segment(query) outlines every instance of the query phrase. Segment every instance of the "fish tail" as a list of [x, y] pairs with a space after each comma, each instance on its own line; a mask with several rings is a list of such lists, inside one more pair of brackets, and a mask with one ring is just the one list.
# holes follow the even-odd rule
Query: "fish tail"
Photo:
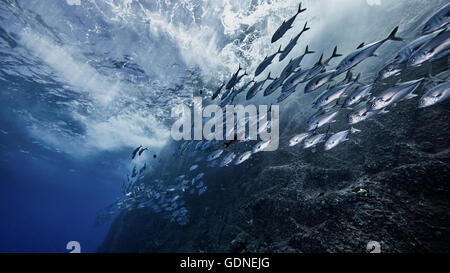
[[335, 46], [335, 47], [332, 54], [324, 63], [324, 65], [328, 65], [329, 62], [334, 58], [342, 56], [342, 55], [337, 53], [337, 46]]
[[339, 57], [343, 55], [338, 53], [337, 52], [337, 47], [336, 45], [333, 51], [332, 56], [331, 55], [330, 59], [333, 58]]
[[402, 41], [403, 41], [403, 38], [397, 37], [396, 35], [399, 27], [398, 26], [395, 28], [394, 29], [387, 38], [387, 40]]
[[306, 21], [302, 31], [300, 32], [302, 33], [307, 31], [311, 29], [307, 26], [307, 22]]
[[304, 55], [311, 54], [315, 53], [315, 51], [313, 51], [309, 50], [309, 46], [307, 45], [305, 50]]
[[297, 14], [301, 13], [307, 10], [305, 9], [307, 8], [302, 9], [301, 7], [302, 3], [300, 2]]

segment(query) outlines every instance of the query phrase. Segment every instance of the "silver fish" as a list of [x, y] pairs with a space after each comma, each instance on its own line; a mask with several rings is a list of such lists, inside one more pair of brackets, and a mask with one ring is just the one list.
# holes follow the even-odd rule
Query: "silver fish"
[[259, 134], [264, 131], [268, 128], [270, 128], [271, 124], [271, 122], [272, 121], [269, 120], [265, 121], [265, 122], [261, 124], [261, 123], [260, 121], [260, 126], [258, 128], [257, 133]]
[[219, 166], [221, 167], [228, 166], [234, 159], [236, 155], [235, 156], [234, 152], [229, 152], [226, 156], [225, 155], [223, 159], [220, 163]]
[[[226, 90], [227, 88], [228, 90], [232, 88], [238, 81], [237, 78], [238, 80], [238, 75], [241, 69], [242, 69], [240, 65], [240, 63], [238, 69], [235, 73], [234, 73], [232, 77], [229, 81], [226, 86]], [[243, 74], [246, 75], [246, 73]]]
[[304, 93], [309, 93], [316, 90], [324, 85], [333, 79], [336, 75], [336, 70], [330, 70], [332, 71], [325, 72], [318, 75], [311, 79], [306, 85], [304, 89]]
[[[342, 55], [337, 53], [337, 46], [336, 46], [333, 51], [332, 55], [327, 59], [323, 62], [322, 63], [323, 53], [321, 56], [319, 60], [312, 68], [308, 70], [308, 74], [307, 75], [303, 80], [303, 82], [309, 81], [318, 75], [326, 70], [326, 68], [325, 68], [333, 58], [336, 58], [342, 56]], [[336, 73], [336, 70], [335, 72], [337, 76], [340, 73]]]
[[212, 161], [220, 157], [223, 152], [223, 151], [224, 150], [221, 149], [217, 150], [213, 152], [208, 156], [207, 161]]
[[217, 89], [213, 95], [212, 94], [211, 100], [214, 100], [220, 93], [222, 89], [225, 85], [225, 83], [221, 83], [223, 84]]
[[253, 86], [251, 87], [247, 93], [246, 98], [246, 100], [248, 100], [252, 98], [256, 95], [258, 91], [260, 91], [263, 86], [267, 80], [274, 80], [274, 79], [270, 77], [270, 73], [269, 73], [266, 79], [259, 82], [255, 82]]
[[264, 92], [264, 96], [267, 96], [271, 94], [277, 90], [282, 85], [284, 81], [287, 77], [287, 75], [282, 73], [279, 77], [272, 82], [265, 90]]
[[343, 131], [342, 131], [332, 135], [325, 143], [324, 146], [324, 150], [327, 151], [332, 149], [342, 143], [348, 140], [347, 137], [349, 133], [349, 130], [345, 130]]
[[399, 75], [405, 68], [406, 70], [406, 64], [404, 63], [391, 63], [387, 65], [381, 70], [380, 70], [376, 79], [376, 81], [378, 81], [386, 79], [390, 77]]
[[207, 186], [202, 187], [200, 190], [199, 188], [198, 195], [200, 196], [206, 192], [207, 188]]
[[348, 123], [349, 125], [353, 125], [369, 119], [376, 115], [376, 114], [381, 113], [388, 112], [383, 109], [381, 110], [371, 110], [369, 105], [366, 104], [368, 103], [363, 103], [362, 106], [359, 106], [353, 111], [348, 115]]
[[283, 85], [282, 90], [282, 92], [286, 92], [291, 91], [291, 90], [296, 88], [300, 83], [304, 82], [307, 76], [308, 76], [309, 70], [300, 70], [295, 73], [289, 78], [286, 81]]
[[244, 162], [250, 158], [252, 154], [252, 151], [247, 151], [242, 154], [235, 160], [234, 165], [238, 165]]
[[321, 111], [312, 116], [307, 122], [307, 131], [310, 131], [315, 130], [319, 128], [328, 123], [334, 122], [334, 120], [333, 120], [337, 115], [339, 111], [337, 110], [335, 111], [325, 112]]
[[294, 88], [292, 88], [285, 92], [281, 93], [281, 95], [277, 98], [276, 102], [279, 103], [283, 101], [293, 93], [297, 90]]
[[229, 95], [229, 96], [219, 103], [219, 106], [223, 108], [224, 107], [227, 105], [232, 104], [232, 103], [234, 99], [237, 95], [237, 92], [233, 92], [233, 93]]
[[201, 150], [204, 151], [208, 149], [208, 148], [212, 146], [212, 142], [210, 141], [204, 141], [206, 142], [202, 145]]
[[178, 182], [182, 181], [184, 179], [185, 175], [181, 175], [177, 177], [176, 177], [174, 181], [177, 183]]
[[351, 93], [351, 94], [347, 96], [346, 101], [345, 99], [343, 107], [349, 107], [356, 104], [360, 102], [362, 98], [363, 98], [370, 95], [373, 87], [373, 84], [369, 84], [358, 88]]
[[229, 97], [229, 95], [232, 91], [232, 89], [226, 89], [226, 91], [222, 94], [221, 98], [221, 102], [222, 101]]
[[203, 141], [199, 141], [196, 145], [194, 149], [197, 150], [199, 150], [202, 145], [203, 145]]
[[450, 22], [450, 3], [447, 4], [447, 5], [443, 7], [428, 20], [424, 25], [422, 31], [422, 35], [434, 32], [438, 30], [447, 26]]
[[280, 75], [284, 75], [288, 76], [292, 73], [295, 72], [295, 69], [298, 68], [304, 57], [309, 54], [315, 53], [314, 51], [310, 51], [309, 48], [309, 46], [306, 46], [305, 52], [300, 56], [296, 58], [290, 60], [290, 61], [285, 67], [280, 74]]
[[346, 84], [338, 86], [337, 86], [328, 90], [327, 90], [317, 97], [317, 98], [313, 103], [313, 108], [320, 108], [325, 106], [339, 99], [339, 98], [355, 83], [351, 82]]
[[415, 52], [411, 56], [407, 63], [407, 67], [415, 67], [419, 66], [425, 62], [428, 61], [450, 49], [450, 29], [442, 31], [435, 37], [423, 45]]
[[293, 38], [290, 41], [282, 51], [279, 57], [279, 60], [280, 62], [285, 59], [284, 58], [288, 56], [288, 55], [295, 46], [296, 45], [298, 40], [302, 34], [310, 29], [311, 28], [307, 27], [307, 22], [305, 22], [305, 24], [301, 32]]
[[198, 165], [192, 165], [189, 170], [192, 171], [193, 171], [199, 167]]
[[259, 64], [255, 71], [255, 77], [262, 73], [272, 62], [276, 55], [282, 52], [281, 49], [281, 44], [277, 52], [269, 56], [266, 56], [264, 60]]
[[427, 91], [421, 98], [419, 102], [419, 108], [424, 108], [441, 102], [449, 98], [450, 96], [450, 82], [444, 82]]
[[317, 135], [313, 135], [305, 140], [304, 143], [304, 147], [305, 149], [314, 147], [318, 145], [320, 143], [324, 141], [325, 135], [326, 134], [315, 134]]
[[204, 173], [200, 173], [196, 175], [195, 180], [200, 180], [204, 175]]
[[400, 51], [394, 59], [393, 63], [396, 64], [404, 63], [408, 61], [412, 54], [416, 51], [423, 45], [435, 37], [436, 35], [437, 34], [433, 33], [418, 38], [407, 45], [407, 46], [400, 50]]
[[252, 151], [253, 154], [257, 153], [263, 150], [268, 147], [268, 146], [271, 142], [271, 139], [267, 140], [265, 140], [261, 141], [255, 145]]
[[300, 143], [304, 140], [310, 136], [311, 136], [311, 133], [307, 132], [306, 133], [302, 133], [295, 136], [291, 138], [289, 142], [289, 146], [292, 147]]
[[424, 79], [422, 77], [421, 79], [405, 82], [394, 86], [390, 88], [383, 92], [372, 101], [371, 106], [371, 110], [381, 110], [381, 109], [398, 102], [404, 99], [409, 99], [418, 95], [412, 94], [420, 85]]
[[280, 26], [275, 32], [272, 37], [271, 42], [272, 43], [276, 42], [278, 40], [291, 28], [294, 21], [298, 14], [299, 14], [305, 11], [307, 9], [303, 9], [301, 8], [301, 4], [300, 2], [299, 7], [297, 13], [292, 17], [288, 20], [283, 22]]
[[387, 38], [367, 45], [362, 44], [358, 46], [357, 50], [353, 52], [346, 57], [338, 64], [336, 68], [337, 72], [335, 73], [340, 74], [352, 68], [366, 59], [371, 56], [374, 56], [376, 50], [383, 44], [387, 41], [390, 40], [398, 41], [402, 41], [404, 39], [395, 36], [398, 30], [397, 26], [390, 34]]

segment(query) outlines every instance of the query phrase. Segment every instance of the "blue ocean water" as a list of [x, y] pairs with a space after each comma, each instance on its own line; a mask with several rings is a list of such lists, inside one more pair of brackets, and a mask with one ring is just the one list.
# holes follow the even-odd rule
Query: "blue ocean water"
[[96, 212], [113, 201], [120, 193], [120, 175], [114, 172], [109, 171], [100, 163], [105, 157], [93, 158], [89, 160], [75, 160], [69, 156], [44, 149], [32, 143], [32, 140], [20, 126], [22, 124], [4, 120], [3, 117], [10, 116], [3, 109], [1, 123], [3, 132], [0, 136], [2, 146], [0, 172], [1, 181], [0, 186], [0, 214], [1, 218], [0, 233], [0, 252], [69, 252], [66, 248], [67, 241], [79, 241], [83, 252], [94, 252], [102, 241], [109, 227], [110, 221], [100, 225], [95, 225]]

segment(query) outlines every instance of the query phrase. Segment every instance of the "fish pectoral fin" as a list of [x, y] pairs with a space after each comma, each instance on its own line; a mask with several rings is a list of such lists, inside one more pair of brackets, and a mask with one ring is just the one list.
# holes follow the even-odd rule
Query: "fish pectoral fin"
[[357, 49], [361, 49], [360, 48], [364, 47], [365, 43], [366, 42], [362, 42], [357, 48]]
[[411, 93], [412, 94], [408, 94], [405, 98], [405, 100], [408, 100], [416, 97], [419, 95], [415, 94]]
[[351, 127], [350, 130], [351, 133], [354, 134], [361, 132], [362, 131], [353, 127]]

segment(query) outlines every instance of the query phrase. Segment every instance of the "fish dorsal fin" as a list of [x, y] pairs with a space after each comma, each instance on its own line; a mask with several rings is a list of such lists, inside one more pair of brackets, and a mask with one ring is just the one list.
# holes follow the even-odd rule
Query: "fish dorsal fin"
[[316, 64], [317, 65], [321, 65], [322, 64], [323, 54], [323, 52], [320, 57], [320, 58]]
[[352, 74], [351, 70], [349, 70], [346, 75], [345, 79], [343, 80], [346, 82], [350, 82], [352, 78]]
[[359, 83], [359, 79], [361, 75], [361, 73], [357, 73], [359, 74], [355, 77], [355, 79], [351, 80], [355, 83]]
[[364, 47], [365, 43], [363, 42], [356, 48], [359, 49], [361, 48]]

